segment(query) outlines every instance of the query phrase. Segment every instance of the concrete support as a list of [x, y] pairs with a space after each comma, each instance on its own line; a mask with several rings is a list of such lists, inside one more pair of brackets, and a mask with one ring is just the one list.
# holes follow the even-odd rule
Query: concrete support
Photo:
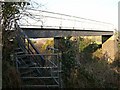
[[[54, 48], [58, 49], [58, 51], [54, 51], [55, 53], [59, 53], [59, 59], [62, 59], [62, 52], [60, 52], [60, 46], [61, 42], [60, 44], [62, 38], [64, 37], [54, 37]], [[60, 88], [63, 88], [64, 84], [62, 79], [61, 72], [59, 74], [60, 75], [59, 79], [60, 77], [59, 81], [60, 79]], [[60, 60], [60, 66], [59, 64], [60, 70], [61, 71], [62, 71], [62, 62]]]
[[58, 49], [59, 54], [60, 52], [59, 53], [60, 49], [59, 51], [60, 48], [60, 44], [61, 38], [64, 38], [62, 37], [54, 37], [54, 46], [57, 50]]
[[115, 35], [111, 36], [110, 35], [106, 36], [103, 35], [102, 38], [102, 52], [105, 57], [106, 60], [108, 60], [108, 63], [112, 63], [117, 57], [118, 50], [118, 46]]

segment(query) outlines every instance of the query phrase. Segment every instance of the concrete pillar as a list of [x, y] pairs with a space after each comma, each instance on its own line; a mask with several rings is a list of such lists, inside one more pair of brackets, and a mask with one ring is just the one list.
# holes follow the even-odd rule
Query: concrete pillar
[[[60, 44], [62, 43], [60, 43], [62, 38], [64, 37], [54, 37], [54, 48], [58, 49], [58, 51], [54, 51], [55, 53], [59, 53], [59, 59], [62, 59], [62, 54], [60, 48]], [[64, 86], [61, 74], [61, 71], [59, 74], [59, 80], [60, 88], [63, 88], [63, 84]], [[62, 71], [62, 63], [63, 62], [59, 61], [59, 70]]]
[[54, 48], [58, 49], [59, 54], [60, 52], [59, 53], [60, 50], [60, 44], [61, 38], [64, 38], [62, 37], [54, 37]]
[[103, 35], [102, 38], [102, 52], [106, 60], [108, 60], [108, 63], [112, 63], [117, 57], [118, 50], [118, 46], [117, 41], [115, 35], [111, 36], [108, 35], [108, 36]]

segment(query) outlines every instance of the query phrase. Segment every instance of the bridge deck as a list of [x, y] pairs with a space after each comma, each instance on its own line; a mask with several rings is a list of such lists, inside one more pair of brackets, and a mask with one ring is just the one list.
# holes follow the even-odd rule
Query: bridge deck
[[90, 30], [76, 29], [62, 29], [48, 28], [22, 28], [28, 36], [28, 37], [33, 38], [38, 38], [47, 37], [45, 38], [52, 37], [61, 37], [65, 36], [63, 37], [68, 36], [94, 36], [109, 35], [113, 35], [114, 32], [112, 31], [96, 30]]

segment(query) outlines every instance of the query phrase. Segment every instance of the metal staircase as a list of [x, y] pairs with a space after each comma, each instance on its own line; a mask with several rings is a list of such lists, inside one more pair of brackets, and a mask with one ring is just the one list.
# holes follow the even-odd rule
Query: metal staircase
[[38, 50], [27, 36], [23, 31], [17, 24], [16, 26], [16, 43], [17, 41], [18, 48], [15, 49], [14, 59], [17, 71], [21, 74], [20, 75], [22, 83], [21, 87], [24, 88], [24, 87], [33, 88], [35, 87], [40, 88], [61, 88], [61, 73], [60, 75], [61, 70], [60, 55], [58, 54], [40, 54], [39, 50]]

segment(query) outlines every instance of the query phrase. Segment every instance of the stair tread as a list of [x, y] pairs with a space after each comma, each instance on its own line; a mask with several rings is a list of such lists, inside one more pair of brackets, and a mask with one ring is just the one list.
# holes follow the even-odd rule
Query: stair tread
[[20, 68], [24, 66], [28, 67], [28, 70], [31, 66], [32, 67], [36, 66], [32, 64], [30, 65], [22, 65], [17, 68]]
[[14, 51], [22, 51], [22, 49], [20, 48], [15, 48]]
[[63, 72], [59, 70], [60, 71], [55, 70], [57, 71], [51, 71], [54, 72]]
[[50, 69], [51, 68], [59, 68], [57, 67], [17, 67], [21, 69], [29, 68], [33, 69], [38, 68]]
[[37, 77], [20, 77], [23, 79], [42, 79], [47, 78], [45, 79], [56, 78], [60, 78], [58, 77], [39, 77], [35, 76]]
[[15, 50], [23, 50], [20, 48], [15, 48]]
[[24, 72], [20, 72], [21, 75], [27, 74], [30, 73], [31, 73], [35, 70], [31, 70]]
[[22, 87], [59, 87], [59, 85], [22, 85]]
[[[33, 57], [30, 55], [26, 55], [27, 53], [29, 54], [29, 51], [27, 50], [26, 49], [27, 46], [24, 41], [27, 41], [25, 40], [26, 38], [29, 43], [30, 41], [30, 44], [36, 52], [38, 54], [39, 54], [39, 50], [37, 49], [36, 48], [32, 42], [31, 43], [28, 36], [27, 38], [27, 36], [22, 29], [18, 30], [19, 32], [16, 33], [16, 39], [18, 43], [17, 43], [19, 47], [15, 48], [15, 53], [17, 57], [17, 61], [21, 62], [19, 63], [21, 64], [17, 63], [18, 65], [18, 70], [19, 70], [22, 83], [20, 84], [23, 84], [22, 87], [37, 87], [35, 88], [40, 87], [38, 88], [43, 87], [47, 88], [50, 87], [57, 87], [57, 88], [59, 87], [59, 83], [58, 83], [59, 81], [58, 76], [53, 76], [55, 77], [50, 76], [51, 74], [51, 70], [54, 70], [53, 72], [60, 72], [62, 71], [55, 70], [54, 71], [55, 68], [58, 69], [58, 67], [52, 62], [51, 61], [49, 62], [52, 66], [50, 67], [42, 67], [39, 64], [38, 57], [37, 59]], [[44, 59], [41, 55], [40, 58], [41, 60], [45, 60]], [[52, 67], [53, 66], [55, 66], [57, 67]], [[22, 36], [24, 35], [25, 37]], [[57, 73], [52, 73], [55, 74]], [[39, 65], [40, 67], [38, 67]], [[35, 63], [36, 62], [38, 63]]]
[[23, 52], [16, 52], [16, 54], [26, 54]]

